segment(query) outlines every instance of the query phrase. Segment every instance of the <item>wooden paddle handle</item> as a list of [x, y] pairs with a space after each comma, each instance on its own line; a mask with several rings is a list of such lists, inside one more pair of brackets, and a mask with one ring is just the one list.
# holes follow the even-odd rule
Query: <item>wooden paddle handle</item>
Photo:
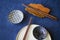
[[51, 18], [53, 20], [57, 20], [57, 18], [56, 17], [49, 14], [46, 14], [46, 17]]

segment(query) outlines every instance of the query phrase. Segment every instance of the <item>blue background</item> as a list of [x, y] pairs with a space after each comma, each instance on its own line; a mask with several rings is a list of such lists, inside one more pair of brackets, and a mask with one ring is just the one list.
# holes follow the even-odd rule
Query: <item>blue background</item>
[[[33, 17], [32, 24], [36, 24], [40, 25], [44, 27], [50, 32], [52, 39], [53, 40], [60, 40], [60, 0], [0, 0], [0, 40], [16, 40], [17, 33], [18, 33], [21, 28], [27, 25], [30, 17], [32, 16]], [[32, 15], [25, 11], [23, 6], [22, 5], [23, 3], [27, 4], [32, 3], [37, 3], [42, 4], [46, 7], [50, 8], [51, 10], [50, 14], [56, 16], [58, 19], [58, 21], [50, 20], [52, 19], [46, 18], [42, 19]], [[24, 18], [22, 22], [18, 24], [12, 24], [10, 21], [9, 23], [8, 16], [10, 12], [10, 11], [14, 10], [21, 10], [24, 14]]]

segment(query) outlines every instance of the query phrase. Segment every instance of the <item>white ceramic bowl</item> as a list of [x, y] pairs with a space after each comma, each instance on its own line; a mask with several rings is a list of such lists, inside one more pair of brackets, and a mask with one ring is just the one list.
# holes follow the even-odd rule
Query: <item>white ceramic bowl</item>
[[[38, 25], [32, 24], [27, 35], [26, 40], [39, 40], [35, 38], [33, 34], [33, 29], [38, 26], [40, 25]], [[17, 40], [23, 40], [23, 38], [25, 34], [26, 30], [28, 26], [28, 25], [24, 27], [18, 32], [16, 39]], [[42, 40], [51, 40], [50, 34], [47, 32], [47, 37], [44, 39]]]
[[9, 21], [15, 24], [19, 23], [23, 20], [24, 16], [22, 11], [18, 10], [14, 10], [10, 12], [9, 17]]

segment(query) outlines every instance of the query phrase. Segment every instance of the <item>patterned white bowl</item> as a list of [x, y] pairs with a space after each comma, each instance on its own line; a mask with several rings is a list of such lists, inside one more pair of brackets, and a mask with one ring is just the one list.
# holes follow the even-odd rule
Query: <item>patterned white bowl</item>
[[15, 24], [19, 23], [23, 20], [24, 16], [22, 11], [18, 10], [14, 10], [10, 12], [9, 17], [9, 21]]

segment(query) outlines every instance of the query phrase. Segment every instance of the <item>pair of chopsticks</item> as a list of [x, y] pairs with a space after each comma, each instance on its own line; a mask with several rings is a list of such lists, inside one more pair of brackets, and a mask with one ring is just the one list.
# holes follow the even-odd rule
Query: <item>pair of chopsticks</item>
[[27, 29], [23, 38], [23, 40], [26, 40], [27, 35], [30, 27], [32, 20], [32, 16], [29, 21]]
[[52, 18], [50, 19], [57, 20], [57, 18], [49, 14], [46, 14], [48, 13], [41, 11], [43, 10], [39, 10], [37, 9], [32, 7], [25, 4], [21, 4], [25, 7], [27, 7], [33, 9], [31, 10], [35, 10], [40, 13], [45, 15], [45, 17]]

